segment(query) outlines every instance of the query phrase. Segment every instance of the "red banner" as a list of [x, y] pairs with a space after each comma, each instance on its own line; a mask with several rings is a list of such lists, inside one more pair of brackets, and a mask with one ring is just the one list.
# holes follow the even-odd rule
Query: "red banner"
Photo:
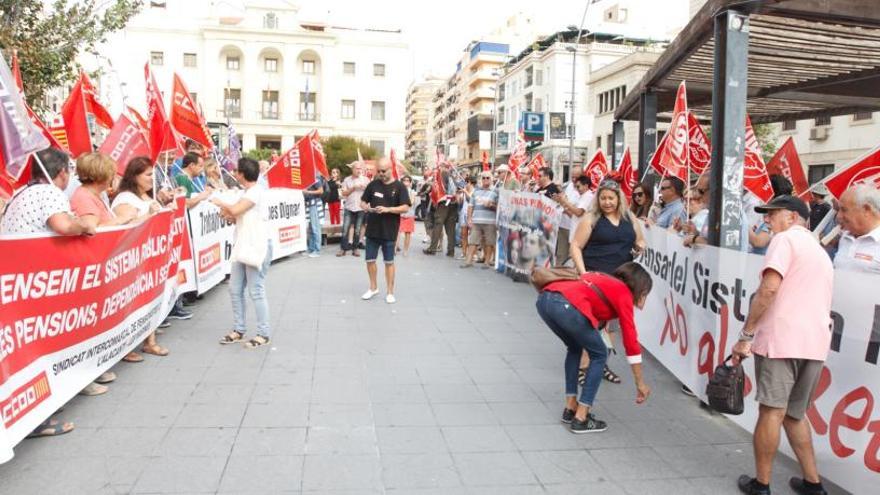
[[688, 123], [688, 114], [685, 83], [683, 80], [678, 89], [673, 114], [669, 128], [651, 160], [650, 164], [661, 176], [673, 176], [677, 177], [687, 184], [688, 180], [688, 166], [690, 150], [690, 131]]
[[760, 199], [765, 202], [769, 201], [773, 196], [773, 192], [765, 164], [761, 155], [760, 147], [748, 116], [746, 116], [745, 140], [746, 140], [743, 177], [743, 187]]
[[205, 120], [195, 104], [185, 84], [178, 74], [174, 73], [173, 85], [172, 102], [170, 120], [171, 124], [178, 133], [199, 143], [209, 150], [213, 148], [213, 142]]
[[786, 141], [779, 149], [767, 165], [767, 170], [768, 174], [778, 174], [784, 176], [792, 183], [795, 194], [808, 202], [813, 198], [809, 191], [809, 184], [805, 175], [804, 170], [796, 150], [792, 137], [789, 137]]
[[301, 158], [300, 145], [305, 139], [304, 137], [300, 142], [281, 156], [271, 167], [266, 174], [270, 187], [297, 189], [301, 190], [306, 188], [317, 180], [314, 168], [303, 164]]
[[150, 156], [150, 149], [146, 139], [142, 133], [138, 125], [129, 120], [127, 116], [122, 113], [108, 136], [99, 149], [100, 152], [109, 156], [117, 163], [117, 175], [123, 175], [128, 162], [133, 158], [137, 156]]
[[596, 190], [601, 182], [609, 172], [609, 169], [605, 155], [603, 151], [600, 148], [594, 155], [584, 171], [585, 174], [590, 177], [592, 190]]
[[876, 188], [880, 188], [880, 146], [878, 146], [849, 165], [829, 176], [824, 182], [830, 193], [839, 199], [850, 186], [860, 183], [866, 183], [872, 185]]

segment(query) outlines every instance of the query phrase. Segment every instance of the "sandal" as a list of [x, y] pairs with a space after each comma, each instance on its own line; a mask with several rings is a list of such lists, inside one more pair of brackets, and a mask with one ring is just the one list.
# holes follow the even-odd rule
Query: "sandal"
[[219, 342], [221, 344], [231, 344], [240, 341], [244, 338], [243, 332], [233, 331], [223, 337]]
[[144, 353], [162, 357], [169, 355], [169, 350], [158, 345], [158, 344], [151, 345], [153, 346], [145, 345], [143, 346], [142, 351]]
[[258, 335], [244, 344], [245, 347], [251, 349], [259, 347], [270, 343], [270, 340], [268, 338]]
[[605, 380], [615, 384], [621, 384], [621, 378], [616, 374], [606, 365], [603, 371], [603, 377]]
[[123, 358], [121, 360], [130, 363], [138, 363], [144, 361], [144, 359], [141, 355], [134, 351], [132, 351]]
[[25, 437], [28, 438], [39, 438], [44, 437], [57, 436], [68, 433], [74, 429], [74, 424], [70, 422], [62, 423], [54, 419], [49, 419], [42, 423], [34, 430]]
[[578, 384], [582, 386], [584, 385], [586, 377], [586, 372], [587, 368], [579, 368], [578, 373]]

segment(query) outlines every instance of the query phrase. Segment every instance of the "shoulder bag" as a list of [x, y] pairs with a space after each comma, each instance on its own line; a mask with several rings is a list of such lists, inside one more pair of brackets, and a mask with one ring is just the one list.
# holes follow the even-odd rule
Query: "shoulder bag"
[[741, 364], [731, 365], [726, 364], [732, 359], [730, 354], [723, 362], [716, 367], [707, 385], [706, 390], [709, 406], [716, 411], [727, 414], [736, 415], [742, 414], [744, 410], [744, 394], [745, 374]]
[[236, 239], [231, 256], [231, 260], [256, 268], [261, 268], [265, 260], [268, 248], [268, 235], [266, 225], [260, 216], [259, 206], [256, 205], [243, 214], [236, 226]]

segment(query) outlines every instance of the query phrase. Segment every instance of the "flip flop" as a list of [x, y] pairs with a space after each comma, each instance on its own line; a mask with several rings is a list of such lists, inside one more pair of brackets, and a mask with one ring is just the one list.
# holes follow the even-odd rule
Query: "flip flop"
[[169, 350], [160, 346], [157, 343], [156, 345], [150, 346], [145, 345], [141, 348], [143, 353], [163, 357], [169, 355]]
[[[62, 423], [54, 419], [49, 419], [41, 424], [25, 438], [37, 438], [62, 435], [70, 432], [75, 428], [73, 424], [69, 422], [65, 423]], [[70, 427], [66, 428], [68, 424]]]
[[138, 363], [144, 361], [144, 358], [139, 353], [132, 351], [124, 357], [121, 360], [130, 363]]

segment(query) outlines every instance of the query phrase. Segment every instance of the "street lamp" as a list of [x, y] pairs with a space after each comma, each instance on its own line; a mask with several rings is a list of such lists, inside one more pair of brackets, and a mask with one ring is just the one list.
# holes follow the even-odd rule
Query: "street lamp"
[[[573, 47], [566, 47], [566, 49], [572, 52], [572, 74], [571, 89], [570, 112], [570, 123], [569, 152], [569, 167], [573, 166], [574, 143], [575, 131], [575, 100], [576, 78], [576, 63], [577, 49], [584, 30], [584, 25], [591, 0], [587, 0], [580, 25], [577, 29], [578, 34]], [[568, 30], [575, 30], [575, 26], [568, 26]]]

